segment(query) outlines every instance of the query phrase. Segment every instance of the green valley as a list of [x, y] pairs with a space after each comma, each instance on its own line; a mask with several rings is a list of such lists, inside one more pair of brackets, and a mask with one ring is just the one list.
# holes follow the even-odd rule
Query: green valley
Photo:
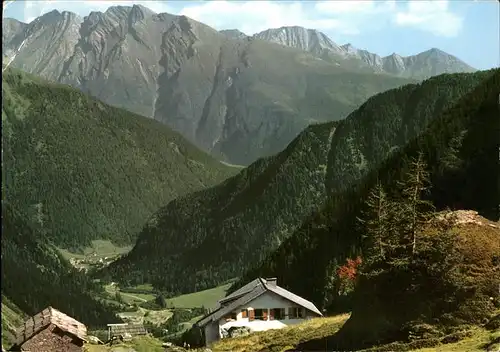
[[238, 168], [227, 166], [200, 151], [178, 134], [157, 122], [102, 103], [68, 86], [48, 82], [15, 69], [3, 71], [2, 137], [2, 260], [2, 307], [4, 338], [11, 342], [14, 330], [27, 314], [32, 315], [51, 305], [92, 327], [122, 320], [116, 315], [120, 307], [99, 283], [91, 281], [81, 268], [87, 269], [106, 262], [126, 252], [143, 224], [160, 205], [180, 195], [217, 183], [238, 172]]
[[49, 83], [14, 69], [9, 69], [3, 73], [2, 83], [3, 102], [2, 107], [3, 168], [3, 200], [8, 202], [33, 227], [38, 229], [59, 247], [76, 250], [89, 246], [92, 240], [106, 239], [121, 245], [131, 244], [146, 221], [160, 206], [181, 195], [215, 184], [236, 173], [238, 169], [223, 164], [197, 149], [179, 135], [160, 123], [105, 104], [68, 86]]

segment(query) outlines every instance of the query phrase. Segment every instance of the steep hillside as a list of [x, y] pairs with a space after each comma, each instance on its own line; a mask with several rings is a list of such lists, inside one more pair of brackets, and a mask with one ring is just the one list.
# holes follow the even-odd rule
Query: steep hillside
[[385, 57], [356, 48], [350, 43], [339, 46], [323, 33], [316, 30], [295, 26], [269, 29], [254, 35], [254, 37], [260, 39], [290, 47], [301, 49], [330, 62], [340, 65], [350, 65], [359, 69], [366, 68], [373, 72], [386, 73], [403, 77], [410, 77], [416, 79], [424, 79], [444, 73], [467, 72], [472, 72], [476, 70], [454, 56], [435, 48], [426, 51], [412, 56], [403, 57], [395, 53]]
[[418, 85], [410, 85], [380, 94], [370, 99], [342, 122], [314, 125], [309, 127], [282, 152], [273, 157], [259, 160], [234, 177], [215, 187], [173, 201], [153, 216], [143, 230], [133, 250], [127, 256], [111, 265], [109, 273], [119, 279], [132, 282], [146, 280], [170, 292], [187, 292], [212, 286], [241, 274], [281, 245], [282, 250], [288, 250], [283, 244], [290, 235], [297, 231], [306, 218], [323, 207], [332, 194], [351, 189], [371, 170], [379, 167], [382, 162], [413, 138], [425, 130], [428, 124], [492, 73], [480, 72], [472, 74], [439, 75]]
[[[314, 351], [336, 351], [335, 347], [327, 340], [322, 338], [336, 333], [349, 317], [348, 313], [329, 317], [312, 319], [296, 325], [292, 325], [282, 329], [255, 332], [247, 336], [222, 339], [209, 347], [213, 352], [254, 352], [267, 351], [271, 352]], [[393, 352], [397, 351], [434, 352], [473, 352], [496, 351], [500, 345], [499, 340], [500, 332], [478, 327], [474, 327], [463, 332], [463, 340], [457, 341], [458, 334], [451, 334], [438, 339], [433, 348], [423, 349], [419, 348], [419, 342], [407, 344], [395, 344], [381, 345], [368, 349], [356, 349], [357, 352]], [[301, 349], [312, 340], [319, 343], [312, 349]], [[203, 352], [205, 348], [199, 348], [194, 352]], [[426, 343], [420, 343], [421, 347]]]
[[1, 323], [2, 329], [2, 346], [11, 346], [14, 342], [16, 329], [21, 325], [28, 316], [18, 307], [4, 295], [2, 293], [2, 300], [1, 309], [2, 319]]
[[[314, 215], [257, 268], [248, 272], [229, 292], [257, 276], [276, 276], [285, 287], [310, 299], [320, 306], [336, 310], [350, 308], [341, 306], [343, 298], [335, 288], [340, 283], [335, 271], [349, 258], [360, 254], [365, 227], [359, 225], [358, 218], [362, 216], [368, 193], [378, 180], [390, 194], [398, 193], [399, 183], [408, 168], [409, 157], [415, 157], [418, 152], [423, 152], [425, 162], [429, 165], [432, 185], [428, 197], [438, 209], [473, 209], [489, 219], [498, 220], [498, 202], [500, 190], [498, 182], [499, 169], [498, 158], [498, 137], [500, 130], [498, 115], [498, 95], [500, 91], [500, 70], [491, 70], [482, 77], [489, 76], [482, 83], [451, 106], [436, 114], [437, 119], [430, 121], [429, 127], [405, 147], [394, 154], [377, 169], [368, 174], [359, 186], [341, 193], [332, 194], [326, 206]], [[447, 80], [453, 76], [441, 76]]]
[[157, 122], [102, 103], [68, 86], [48, 83], [10, 68], [2, 74], [2, 148], [3, 184], [2, 201], [7, 201], [30, 225], [39, 230], [59, 247], [76, 248], [88, 245], [92, 239], [109, 239], [121, 243], [131, 242], [146, 220], [161, 206], [178, 196], [216, 184], [238, 171], [215, 160], [193, 146], [177, 133]]
[[156, 14], [144, 7], [135, 5], [130, 7], [112, 6], [105, 13], [93, 12], [83, 19], [72, 13], [52, 11], [25, 25], [11, 19], [4, 19], [3, 49], [12, 58], [20, 44], [24, 43], [10, 65], [55, 81], [69, 84], [93, 95], [105, 102], [163, 122], [183, 135], [200, 148], [228, 162], [247, 165], [259, 158], [279, 152], [311, 122], [325, 122], [344, 118], [373, 94], [408, 83], [412, 80], [363, 72], [345, 62], [345, 67], [321, 60], [303, 51], [236, 34], [221, 33], [212, 28], [183, 16]]
[[89, 325], [104, 325], [108, 323], [120, 321], [109, 308], [98, 303], [92, 297], [92, 292], [97, 292], [98, 288], [83, 274], [76, 272], [42, 236], [34, 231], [10, 205], [2, 201], [2, 239], [1, 248], [2, 266], [1, 270], [2, 288], [2, 328], [12, 333], [12, 325], [17, 325], [24, 317], [23, 313], [33, 315], [50, 305], [68, 314]]

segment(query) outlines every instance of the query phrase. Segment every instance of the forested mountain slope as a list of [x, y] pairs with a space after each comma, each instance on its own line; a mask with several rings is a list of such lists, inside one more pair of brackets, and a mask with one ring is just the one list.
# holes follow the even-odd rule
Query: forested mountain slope
[[[102, 305], [93, 299], [91, 294], [101, 288], [92, 283], [86, 275], [76, 271], [40, 233], [36, 233], [8, 203], [2, 201], [2, 236], [1, 247], [2, 267], [1, 271], [2, 287], [2, 330], [5, 316], [6, 322], [17, 325], [24, 317], [22, 312], [32, 316], [50, 305], [89, 325], [104, 325], [108, 323], [121, 321], [115, 315], [111, 309]], [[12, 326], [6, 325], [7, 331], [12, 332]], [[8, 313], [17, 312], [17, 316]], [[3, 310], [10, 307], [10, 311]]]
[[135, 247], [127, 256], [112, 264], [106, 272], [117, 279], [132, 282], [149, 281], [169, 292], [187, 292], [215, 285], [228, 279], [237, 276], [267, 257], [272, 251], [288, 242], [287, 238], [297, 231], [306, 218], [323, 207], [330, 196], [351, 189], [371, 170], [378, 168], [384, 160], [426, 129], [428, 124], [489, 76], [492, 72], [480, 72], [472, 74], [458, 74], [438, 76], [417, 85], [409, 85], [383, 93], [371, 98], [344, 121], [310, 126], [282, 152], [273, 157], [259, 160], [234, 177], [215, 187], [173, 201], [152, 217], [141, 233]]
[[[471, 209], [492, 220], [498, 220], [498, 199], [500, 199], [498, 151], [498, 138], [500, 131], [498, 96], [500, 92], [500, 69], [480, 73], [485, 80], [478, 86], [459, 100], [439, 113], [433, 111], [432, 106], [425, 106], [425, 110], [436, 114], [436, 119], [429, 122], [429, 126], [403, 148], [391, 156], [378, 168], [371, 171], [358, 186], [344, 192], [331, 193], [327, 205], [320, 211], [314, 214], [301, 227], [258, 267], [248, 272], [231, 288], [230, 292], [257, 276], [276, 276], [285, 287], [300, 295], [307, 297], [320, 306], [337, 310], [342, 300], [337, 291], [339, 281], [337, 270], [347, 259], [361, 254], [364, 227], [359, 225], [358, 218], [362, 217], [368, 193], [379, 181], [389, 194], [397, 194], [400, 181], [408, 169], [408, 159], [422, 152], [430, 170], [431, 189], [428, 197], [438, 209]], [[441, 76], [447, 79], [451, 76]]]
[[88, 245], [92, 239], [110, 239], [116, 242], [125, 243], [132, 241], [144, 223], [160, 206], [181, 195], [213, 185], [236, 173], [237, 169], [225, 165], [202, 152], [188, 142], [180, 135], [159, 122], [105, 104], [69, 86], [49, 83], [26, 74], [9, 68], [2, 76], [2, 178], [3, 184], [2, 201], [8, 201], [11, 207], [19, 213], [23, 220], [52, 240], [58, 247], [77, 248]]
[[230, 36], [184, 16], [177, 16], [166, 13], [157, 14], [143, 6], [113, 6], [104, 12], [92, 12], [82, 19], [74, 13], [53, 11], [45, 14], [26, 24], [7, 18], [3, 20], [3, 54], [12, 59], [12, 66], [57, 82], [69, 84], [91, 94], [104, 102], [153, 118], [173, 128], [199, 147], [217, 157], [234, 164], [248, 165], [260, 157], [274, 154], [282, 150], [311, 122], [325, 122], [344, 118], [371, 95], [415, 81], [378, 74], [347, 65], [343, 67], [320, 59], [304, 51], [253, 38]]

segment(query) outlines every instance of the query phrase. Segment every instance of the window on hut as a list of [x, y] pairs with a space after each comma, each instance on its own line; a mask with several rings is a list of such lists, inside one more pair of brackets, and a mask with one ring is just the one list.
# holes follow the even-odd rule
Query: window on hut
[[237, 314], [236, 312], [232, 312], [230, 313], [225, 316], [225, 320], [227, 321], [232, 320], [236, 320], [237, 318]]
[[283, 320], [285, 317], [285, 308], [275, 308], [270, 310], [270, 320]]
[[248, 310], [249, 317], [249, 321], [253, 321], [255, 318], [255, 311], [253, 309], [249, 309], [251, 310]]
[[295, 307], [290, 307], [289, 310], [289, 319], [297, 319], [304, 318], [304, 312], [303, 308]]
[[242, 318], [247, 318], [248, 316], [248, 311], [247, 309], [243, 309], [241, 310]]
[[267, 309], [254, 309], [255, 319], [262, 320], [267, 320]]

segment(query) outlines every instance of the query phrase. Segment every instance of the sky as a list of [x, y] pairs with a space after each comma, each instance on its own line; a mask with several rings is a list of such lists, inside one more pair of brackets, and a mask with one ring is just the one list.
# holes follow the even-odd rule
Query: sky
[[339, 45], [350, 43], [354, 46], [384, 56], [394, 53], [404, 56], [413, 55], [431, 48], [438, 48], [455, 56], [478, 69], [487, 69], [500, 66], [500, 0], [431, 0], [413, 0], [405, 1], [385, 0], [279, 1], [125, 1], [81, 1], [77, 0], [69, 1], [48, 0], [28, 1], [13, 0], [4, 2], [3, 16], [17, 19], [28, 23], [38, 16], [55, 9], [62, 11], [71, 11], [83, 17], [94, 11], [104, 11], [111, 6], [140, 4], [158, 13], [165, 12], [187, 16], [218, 29], [237, 29], [249, 35], [271, 28], [295, 25], [320, 30], [326, 34]]

